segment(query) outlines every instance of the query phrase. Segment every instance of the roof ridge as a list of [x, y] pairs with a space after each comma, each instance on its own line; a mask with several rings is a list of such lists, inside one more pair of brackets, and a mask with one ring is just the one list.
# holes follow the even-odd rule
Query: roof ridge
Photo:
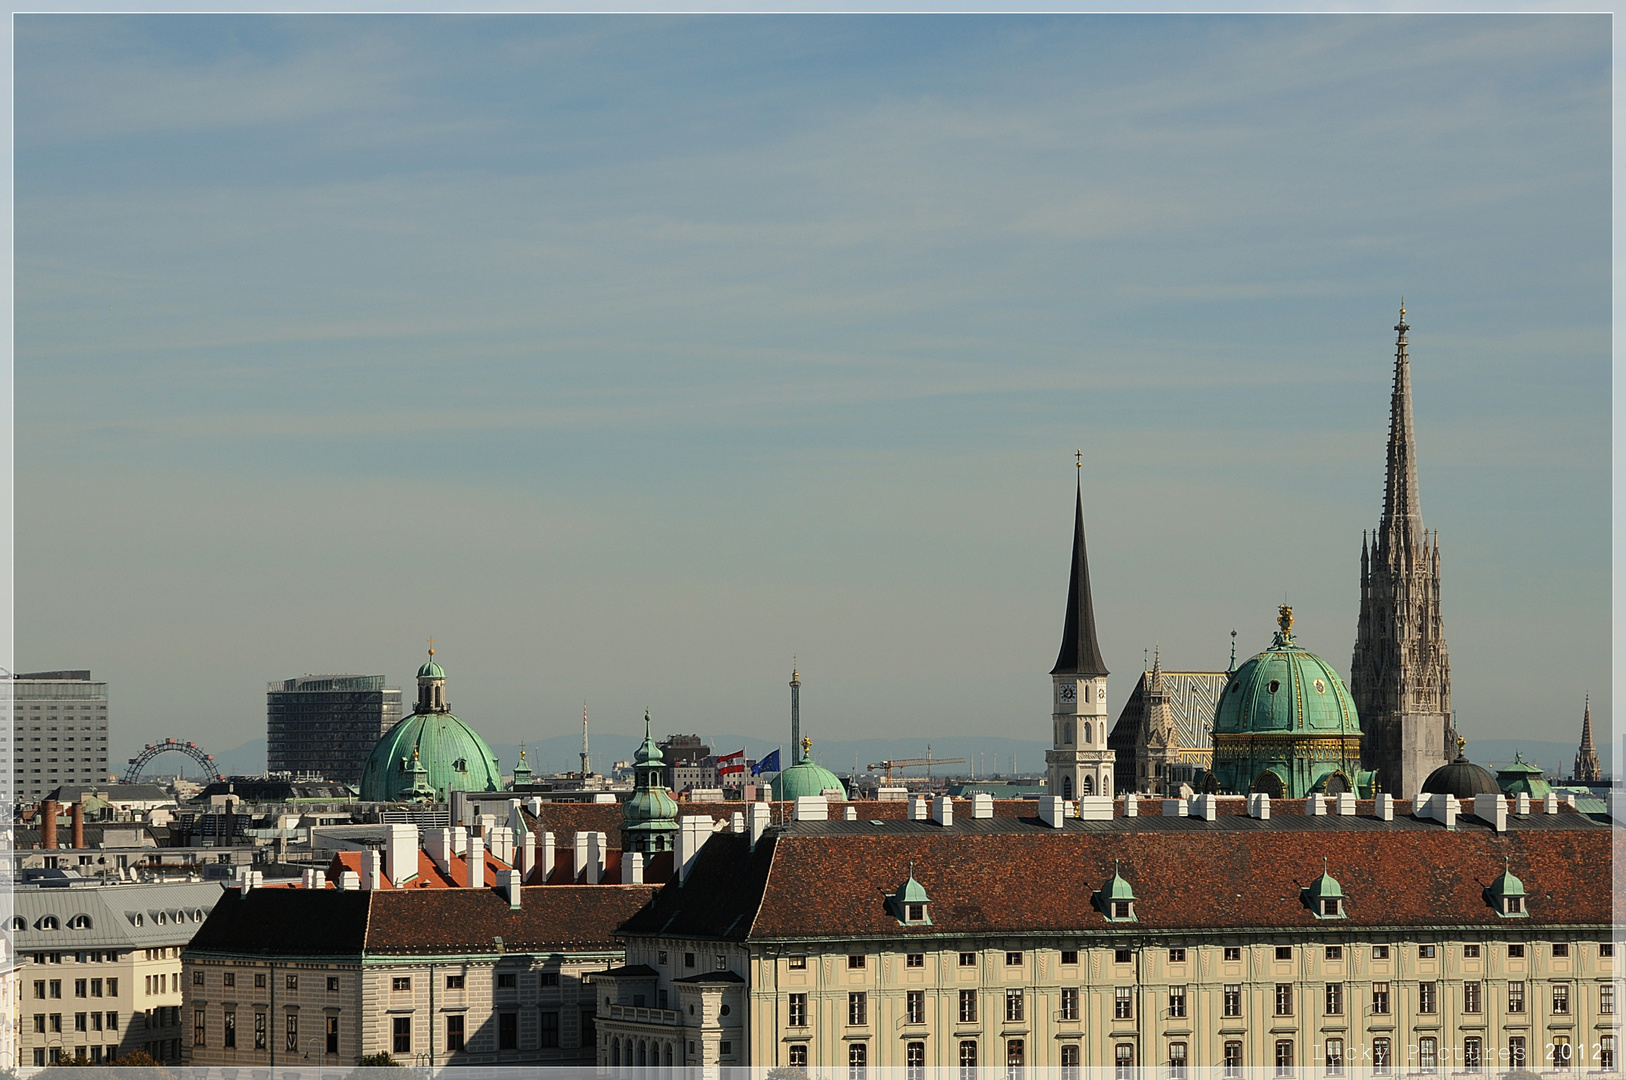
[[765, 833], [759, 838], [759, 842], [767, 841], [771, 843], [769, 855], [769, 866], [763, 880], [763, 889], [759, 892], [752, 914], [751, 922], [745, 931], [744, 940], [749, 941], [752, 937], [762, 910], [767, 890], [767, 885], [772, 878], [778, 854], [778, 839], [781, 834], [770, 836]]

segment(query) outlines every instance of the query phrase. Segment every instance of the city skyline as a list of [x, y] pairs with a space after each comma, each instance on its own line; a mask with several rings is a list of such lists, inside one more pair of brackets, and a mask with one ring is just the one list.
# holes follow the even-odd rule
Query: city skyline
[[203, 735], [220, 750], [264, 735], [267, 680], [352, 671], [407, 686], [433, 635], [454, 710], [494, 744], [575, 731], [585, 697], [601, 730], [631, 731], [647, 706], [667, 730], [783, 735], [793, 654], [806, 684], [803, 729], [816, 738], [1048, 735], [1048, 672], [1062, 626], [1075, 473], [1081, 473], [1098, 625], [1115, 719], [1149, 648], [1173, 670], [1220, 670], [1268, 645], [1278, 603], [1293, 603], [1299, 641], [1348, 675], [1358, 608], [1360, 534], [1380, 517], [1395, 310], [1408, 304], [1422, 521], [1441, 535], [1444, 621], [1459, 729], [1467, 738], [1577, 741], [1587, 692], [1600, 742], [1609, 743], [1609, 49], [1607, 17], [630, 19], [568, 18], [27, 18], [16, 21], [16, 668], [87, 667], [108, 680], [114, 760], [153, 738]]

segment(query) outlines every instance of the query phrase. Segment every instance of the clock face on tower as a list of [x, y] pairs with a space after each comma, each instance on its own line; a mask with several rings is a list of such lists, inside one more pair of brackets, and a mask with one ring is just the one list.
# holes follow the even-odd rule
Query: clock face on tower
[[1075, 700], [1077, 695], [1077, 690], [1076, 686], [1063, 684], [1059, 689], [1058, 695], [1060, 700], [1064, 702], [1071, 702]]

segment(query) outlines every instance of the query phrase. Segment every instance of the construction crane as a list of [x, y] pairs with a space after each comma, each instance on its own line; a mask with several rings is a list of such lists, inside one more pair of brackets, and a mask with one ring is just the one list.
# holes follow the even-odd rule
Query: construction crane
[[870, 764], [867, 770], [872, 771], [879, 769], [885, 769], [885, 781], [889, 786], [892, 781], [892, 773], [894, 769], [923, 766], [926, 768], [928, 778], [933, 765], [965, 764], [967, 759], [935, 757], [931, 755], [931, 748], [928, 744], [926, 756], [918, 758], [892, 759]]

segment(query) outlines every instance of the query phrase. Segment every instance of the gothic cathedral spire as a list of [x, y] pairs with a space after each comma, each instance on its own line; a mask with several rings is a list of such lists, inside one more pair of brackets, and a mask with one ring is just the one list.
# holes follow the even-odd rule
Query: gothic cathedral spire
[[1415, 795], [1430, 771], [1451, 760], [1457, 739], [1450, 707], [1449, 661], [1443, 632], [1438, 538], [1423, 528], [1419, 497], [1405, 309], [1402, 302], [1397, 332], [1383, 514], [1375, 533], [1362, 539], [1361, 602], [1349, 687], [1365, 734], [1362, 750], [1364, 767], [1375, 770], [1381, 788], [1403, 798]]
[[1110, 796], [1114, 793], [1113, 772], [1114, 754], [1107, 746], [1106, 669], [1097, 639], [1085, 543], [1081, 478], [1075, 502], [1075, 524], [1067, 604], [1060, 652], [1051, 673], [1053, 684], [1053, 748], [1046, 752], [1048, 793], [1067, 800], [1087, 796]]
[[1585, 705], [1582, 737], [1574, 767], [1574, 780], [1581, 783], [1596, 783], [1602, 780], [1601, 765], [1595, 748], [1590, 713], [1590, 702], [1588, 694]]

